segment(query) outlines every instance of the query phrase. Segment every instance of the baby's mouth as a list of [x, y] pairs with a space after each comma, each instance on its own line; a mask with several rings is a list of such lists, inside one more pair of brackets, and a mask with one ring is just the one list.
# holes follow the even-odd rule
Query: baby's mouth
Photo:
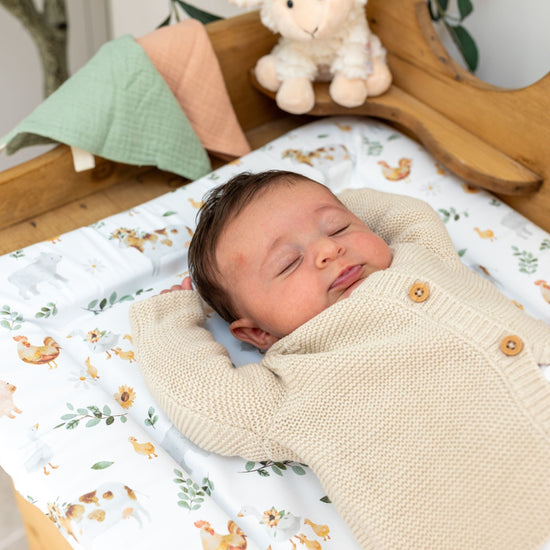
[[347, 289], [358, 281], [359, 281], [363, 270], [363, 266], [359, 265], [355, 265], [347, 268], [342, 271], [330, 287], [330, 290], [339, 289]]

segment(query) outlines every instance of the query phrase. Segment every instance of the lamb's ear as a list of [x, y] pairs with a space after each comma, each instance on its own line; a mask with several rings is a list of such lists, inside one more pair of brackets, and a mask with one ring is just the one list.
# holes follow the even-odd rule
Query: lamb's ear
[[258, 6], [262, 4], [264, 0], [229, 0], [230, 3], [235, 5], [239, 7], [247, 7]]

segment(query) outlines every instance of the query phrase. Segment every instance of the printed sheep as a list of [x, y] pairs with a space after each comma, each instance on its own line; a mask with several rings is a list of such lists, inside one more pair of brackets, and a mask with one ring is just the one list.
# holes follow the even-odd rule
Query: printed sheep
[[279, 108], [294, 114], [304, 114], [313, 108], [315, 99], [312, 84], [314, 80], [330, 80], [329, 94], [335, 102], [346, 107], [356, 107], [364, 103], [367, 96], [376, 96], [386, 91], [391, 83], [391, 75], [386, 62], [386, 52], [377, 36], [371, 33], [365, 15], [366, 0], [229, 0], [235, 4], [241, 6], [261, 5], [260, 15], [263, 25], [282, 36], [270, 54], [259, 59], [255, 67], [255, 75], [260, 85], [276, 93], [276, 100]]

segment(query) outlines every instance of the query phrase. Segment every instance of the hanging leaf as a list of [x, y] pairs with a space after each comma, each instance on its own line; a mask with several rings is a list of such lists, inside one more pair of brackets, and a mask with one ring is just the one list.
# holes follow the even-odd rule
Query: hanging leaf
[[176, 2], [190, 17], [195, 19], [199, 21], [204, 24], [219, 20], [222, 18], [215, 15], [197, 8], [187, 3], [180, 0], [176, 0]]
[[473, 6], [471, 0], [458, 0], [457, 3], [461, 21], [469, 15], [471, 14], [473, 10]]
[[158, 28], [156, 29], [161, 28], [165, 26], [168, 26], [170, 22], [171, 16], [171, 14], [169, 14], [167, 18], [160, 23], [157, 27]]
[[462, 55], [470, 71], [474, 72], [477, 68], [479, 59], [477, 47], [473, 39], [466, 29], [462, 25], [452, 26], [447, 24], [446, 26], [450, 33], [452, 38]]

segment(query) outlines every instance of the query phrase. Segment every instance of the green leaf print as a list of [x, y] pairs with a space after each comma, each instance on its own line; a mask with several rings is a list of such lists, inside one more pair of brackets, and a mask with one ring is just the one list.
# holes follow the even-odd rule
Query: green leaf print
[[245, 465], [245, 470], [239, 473], [248, 473], [255, 472], [262, 477], [270, 477], [270, 471], [277, 475], [282, 477], [284, 472], [288, 470], [289, 467], [296, 475], [305, 475], [306, 472], [303, 466], [306, 466], [292, 461], [275, 462], [273, 461], [261, 461], [257, 463], [253, 461], [248, 461]]
[[102, 470], [107, 468], [114, 464], [114, 462], [110, 461], [100, 461], [91, 466], [91, 469], [96, 470]]
[[214, 489], [214, 483], [207, 477], [203, 478], [201, 485], [199, 485], [189, 478], [184, 478], [183, 474], [180, 470], [174, 469], [173, 471], [177, 477], [173, 480], [178, 486], [178, 498], [177, 505], [190, 511], [199, 510], [205, 500], [205, 496], [211, 496]]
[[446, 224], [450, 221], [458, 221], [462, 215], [465, 218], [469, 217], [467, 210], [461, 213], [457, 212], [455, 208], [451, 207], [448, 209], [437, 209], [440, 214], [443, 222]]
[[127, 301], [133, 301], [135, 297], [145, 292], [149, 292], [154, 289], [150, 288], [148, 289], [140, 289], [135, 292], [134, 295], [129, 294], [119, 297], [116, 291], [112, 292], [109, 297], [105, 297], [101, 299], [96, 299], [91, 301], [84, 309], [93, 313], [97, 315], [119, 303]]
[[531, 252], [524, 250], [519, 250], [519, 248], [515, 246], [512, 246], [513, 254], [514, 256], [518, 257], [519, 272], [528, 274], [532, 274], [536, 272], [538, 268], [538, 258], [534, 256]]
[[0, 311], [0, 316], [3, 317], [0, 321], [0, 326], [8, 330], [16, 330], [20, 329], [24, 320], [23, 315], [15, 311], [11, 310], [10, 306], [6, 305], [3, 305]]
[[94, 427], [104, 421], [107, 426], [112, 425], [118, 417], [121, 423], [126, 423], [128, 413], [116, 414], [112, 414], [109, 406], [104, 404], [103, 413], [96, 405], [91, 405], [85, 408], [80, 407], [75, 410], [74, 406], [70, 403], [66, 403], [67, 409], [72, 412], [62, 415], [60, 419], [69, 422], [63, 422], [54, 427], [56, 429], [64, 426], [68, 430], [77, 428], [81, 421], [88, 419], [85, 425], [88, 428]]
[[57, 315], [58, 311], [55, 303], [51, 302], [48, 302], [45, 306], [40, 309], [40, 311], [35, 314], [35, 318], [50, 318], [48, 317], [53, 316]]
[[364, 137], [363, 139], [363, 143], [367, 149], [367, 154], [370, 156], [378, 156], [382, 153], [383, 149], [383, 145], [378, 141], [371, 141], [368, 137]]
[[159, 418], [155, 413], [155, 411], [154, 407], [150, 407], [148, 411], [148, 416], [144, 421], [145, 425], [150, 427], [155, 428], [155, 425]]

